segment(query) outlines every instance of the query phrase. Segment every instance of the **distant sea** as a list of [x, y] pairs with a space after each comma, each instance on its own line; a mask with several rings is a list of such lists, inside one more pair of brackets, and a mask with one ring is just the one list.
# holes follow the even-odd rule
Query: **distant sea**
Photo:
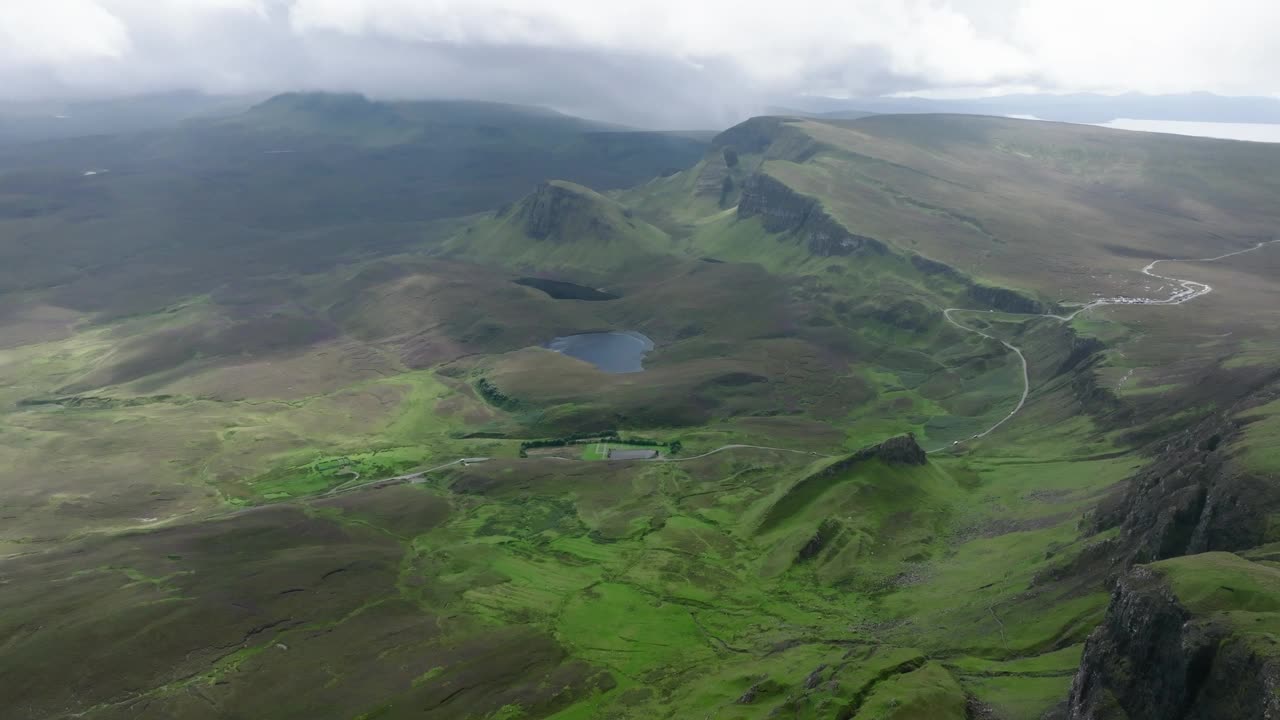
[[1117, 119], [1098, 126], [1118, 129], [1176, 134], [1226, 139], [1276, 143], [1280, 143], [1280, 124], [1231, 123], [1132, 119]]
[[[1280, 143], [1280, 124], [1206, 122], [1132, 119], [1123, 118], [1104, 123], [1094, 124], [1099, 127], [1126, 130], [1164, 133], [1203, 137], [1273, 143]], [[1011, 115], [1010, 117], [1021, 119], [1042, 120], [1032, 115]]]

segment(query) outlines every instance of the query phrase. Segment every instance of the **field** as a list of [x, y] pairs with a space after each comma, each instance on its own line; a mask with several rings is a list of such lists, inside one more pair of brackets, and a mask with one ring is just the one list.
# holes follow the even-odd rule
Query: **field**
[[[92, 180], [65, 177], [65, 158], [97, 153], [124, 164], [141, 141], [154, 158], [188, 145], [180, 135], [74, 141], [5, 152], [21, 171], [0, 173], [0, 233], [64, 243], [6, 278], [0, 315], [0, 703], [15, 717], [645, 718], [1039, 718], [1066, 699], [1090, 634], [1109, 607], [1108, 578], [1150, 542], [1164, 547], [1193, 531], [1145, 524], [1204, 510], [1189, 520], [1205, 550], [1246, 550], [1280, 540], [1270, 481], [1280, 432], [1273, 359], [1280, 348], [1279, 247], [1214, 263], [1165, 263], [1160, 271], [1213, 285], [1213, 293], [1181, 306], [1105, 306], [1066, 322], [1045, 316], [1099, 295], [1169, 292], [1137, 270], [1156, 258], [1203, 258], [1256, 243], [1273, 230], [1280, 182], [1272, 150], [992, 118], [921, 117], [840, 121], [760, 119], [721, 133], [703, 152], [671, 137], [603, 137], [572, 119], [464, 104], [449, 111], [505, 128], [502, 142], [436, 122], [440, 109], [289, 97], [217, 128], [242, 142], [290, 139], [348, 154], [319, 164], [317, 186], [281, 170], [259, 188], [261, 156], [235, 167], [255, 179], [232, 195], [275, 197], [276, 209], [221, 218], [235, 198], [175, 187], [163, 212], [148, 202], [169, 179], [140, 171]], [[1272, 613], [1267, 553], [1158, 564], [1196, 612]], [[504, 184], [474, 183], [434, 197], [413, 161], [456, 141], [516, 160], [523, 198]], [[542, 347], [552, 337], [603, 330], [634, 330], [654, 339], [643, 373], [612, 374]], [[1202, 504], [1171, 508], [1140, 491], [1208, 482]], [[1241, 576], [1261, 589], [1229, 608], [1216, 578]], [[322, 209], [350, 186], [323, 168], [378, 178], [348, 200]], [[138, 263], [111, 263], [98, 242], [123, 236]], [[622, 191], [596, 191], [650, 178], [664, 157], [693, 166]], [[609, 450], [659, 449], [660, 460], [607, 460]], [[1023, 366], [1006, 341], [1026, 354], [1026, 407], [998, 428], [1024, 391]], [[1200, 453], [1164, 475], [1174, 447]], [[990, 339], [946, 322], [946, 307]], [[1239, 523], [1203, 508], [1247, 508]]]

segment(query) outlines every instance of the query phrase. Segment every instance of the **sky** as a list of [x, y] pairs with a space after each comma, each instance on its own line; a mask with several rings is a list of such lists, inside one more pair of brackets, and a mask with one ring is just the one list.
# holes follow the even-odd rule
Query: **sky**
[[719, 124], [798, 95], [864, 96], [908, 93], [947, 97], [982, 95], [1011, 90], [1173, 93], [1195, 91], [1280, 97], [1280, 2], [1273, 0], [752, 0], [151, 0], [0, 0], [0, 99], [99, 97], [183, 89], [220, 93], [256, 93], [300, 89], [354, 90], [381, 97], [454, 97], [534, 103], [589, 117], [671, 127]]

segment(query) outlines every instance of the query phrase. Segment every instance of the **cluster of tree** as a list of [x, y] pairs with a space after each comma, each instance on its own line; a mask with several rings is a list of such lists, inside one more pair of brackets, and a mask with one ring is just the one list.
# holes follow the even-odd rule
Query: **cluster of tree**
[[525, 441], [521, 443], [519, 457], [527, 457], [527, 450], [532, 448], [561, 447], [568, 445], [602, 441], [613, 442], [620, 442], [618, 433], [615, 429], [606, 431], [585, 433], [575, 433], [561, 437]]
[[588, 433], [576, 433], [561, 437], [525, 441], [520, 444], [523, 449], [547, 447], [557, 447], [589, 441], [603, 441], [618, 442], [618, 432], [610, 429], [609, 431]]
[[643, 437], [619, 437], [616, 442], [623, 444], [639, 446], [661, 447], [669, 445], [667, 442]]
[[475, 384], [477, 391], [485, 401], [501, 409], [512, 410], [518, 408], [520, 404], [518, 400], [504, 393], [486, 378], [480, 378]]
[[317, 472], [323, 472], [353, 464], [351, 459], [345, 456], [317, 461], [313, 464], [312, 469]]
[[671, 441], [663, 441], [650, 438], [640, 437], [620, 437], [615, 441], [621, 444], [646, 447], [665, 447], [669, 454], [676, 454], [680, 452], [683, 446], [681, 441], [677, 440]]

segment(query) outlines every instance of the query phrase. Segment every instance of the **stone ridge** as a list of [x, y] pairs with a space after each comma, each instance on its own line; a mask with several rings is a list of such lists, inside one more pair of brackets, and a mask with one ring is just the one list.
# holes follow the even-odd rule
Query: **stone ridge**
[[1197, 617], [1183, 605], [1161, 573], [1151, 567], [1139, 566], [1118, 581], [1113, 591], [1111, 603], [1102, 624], [1090, 635], [1083, 652], [1080, 669], [1073, 682], [1067, 708], [1067, 720], [1183, 720], [1219, 718], [1280, 718], [1280, 668], [1273, 660], [1249, 647], [1248, 642], [1232, 636], [1229, 626], [1210, 617]]
[[981, 285], [949, 265], [917, 254], [912, 254], [909, 261], [917, 270], [926, 275], [938, 275], [965, 285], [968, 297], [974, 302], [1005, 312], [1025, 314], [1042, 314], [1048, 312], [1050, 308], [1038, 301], [1011, 289]]
[[[1280, 510], [1280, 490], [1270, 478], [1248, 471], [1232, 462], [1227, 447], [1237, 438], [1248, 410], [1276, 398], [1273, 392], [1251, 393], [1245, 400], [1152, 448], [1158, 459], [1128, 480], [1120, 491], [1103, 501], [1089, 518], [1089, 532], [1096, 533], [1119, 527], [1114, 560], [1121, 567], [1211, 551], [1236, 551], [1258, 546], [1267, 541], [1270, 516]], [[1270, 373], [1264, 382], [1276, 379]]]
[[561, 183], [542, 182], [537, 189], [520, 203], [516, 210], [516, 217], [522, 221], [524, 231], [529, 237], [539, 240], [560, 239], [560, 232], [568, 219], [575, 215], [590, 216], [588, 222], [594, 235], [605, 240], [612, 238], [615, 229], [599, 218], [593, 216], [596, 199]]
[[878, 458], [891, 464], [924, 465], [928, 462], [926, 453], [918, 444], [913, 434], [909, 433], [888, 439], [877, 445], [859, 451], [852, 457], [857, 459]]
[[879, 459], [889, 464], [921, 466], [927, 463], [927, 454], [918, 444], [913, 434], [909, 433], [890, 438], [880, 443], [862, 449], [823, 470], [823, 473], [841, 472], [858, 463], [873, 459]]
[[889, 250], [884, 243], [874, 238], [850, 232], [845, 226], [828, 214], [817, 199], [798, 193], [782, 182], [764, 173], [757, 173], [745, 182], [738, 208], [738, 218], [759, 217], [765, 229], [772, 233], [791, 233], [804, 243], [811, 254], [824, 257], [860, 254], [884, 254]]

